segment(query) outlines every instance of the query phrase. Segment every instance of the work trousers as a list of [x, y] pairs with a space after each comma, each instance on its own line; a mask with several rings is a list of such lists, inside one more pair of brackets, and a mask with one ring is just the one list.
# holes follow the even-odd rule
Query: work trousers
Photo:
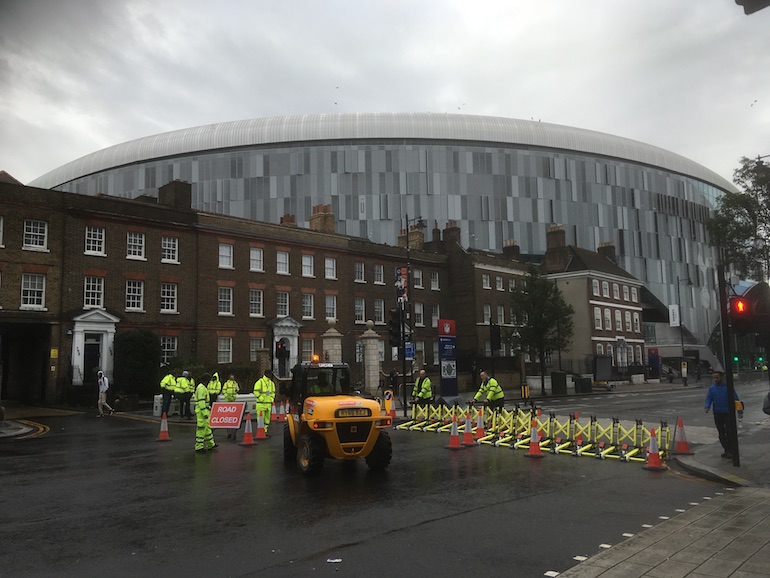
[[162, 395], [162, 408], [161, 415], [166, 414], [167, 418], [169, 413], [170, 409], [171, 402], [173, 397], [173, 392], [166, 389], [163, 389], [161, 393]]
[[715, 424], [718, 431], [719, 440], [726, 453], [732, 453], [732, 450], [729, 437], [728, 422], [729, 414], [725, 413], [714, 413], [713, 415]]
[[175, 394], [180, 403], [180, 418], [189, 417], [193, 417], [190, 409], [190, 401], [192, 397], [192, 393], [188, 392], [178, 392]]
[[195, 450], [209, 449], [213, 448], [215, 443], [213, 437], [213, 433], [209, 423], [210, 412], [208, 409], [202, 410], [196, 409], [196, 429]]
[[270, 402], [257, 402], [256, 404], [257, 422], [258, 425], [258, 419], [260, 412], [262, 412], [265, 432], [267, 434], [269, 427], [271, 417], [272, 403]]

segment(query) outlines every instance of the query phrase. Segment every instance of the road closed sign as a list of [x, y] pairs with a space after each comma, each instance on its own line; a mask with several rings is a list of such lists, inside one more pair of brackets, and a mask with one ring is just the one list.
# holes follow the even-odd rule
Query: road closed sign
[[215, 402], [212, 406], [209, 422], [211, 428], [226, 428], [237, 429], [240, 427], [243, 414], [246, 406], [246, 402]]

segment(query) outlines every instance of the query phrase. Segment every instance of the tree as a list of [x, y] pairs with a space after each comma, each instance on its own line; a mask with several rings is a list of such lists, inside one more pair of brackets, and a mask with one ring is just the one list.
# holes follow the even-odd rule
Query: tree
[[760, 159], [753, 160], [743, 157], [741, 161], [741, 167], [735, 170], [733, 180], [740, 192], [726, 192], [719, 200], [713, 217], [707, 221], [712, 244], [723, 249], [725, 262], [742, 277], [748, 277], [760, 280], [764, 278], [770, 254], [770, 177], [770, 168]]
[[136, 394], [143, 397], [150, 397], [158, 387], [158, 370], [161, 358], [161, 346], [159, 336], [151, 330], [143, 329], [138, 329], [132, 331], [118, 332], [115, 337], [115, 361], [114, 378], [117, 389], [130, 394]]
[[535, 353], [539, 361], [541, 377], [541, 394], [545, 394], [545, 378], [546, 356], [549, 352], [557, 350], [565, 351], [569, 349], [574, 330], [573, 318], [574, 310], [564, 299], [556, 283], [540, 275], [539, 270], [531, 266], [526, 282], [516, 286], [511, 294], [512, 313], [521, 326], [508, 334], [509, 341], [514, 349], [527, 350]]

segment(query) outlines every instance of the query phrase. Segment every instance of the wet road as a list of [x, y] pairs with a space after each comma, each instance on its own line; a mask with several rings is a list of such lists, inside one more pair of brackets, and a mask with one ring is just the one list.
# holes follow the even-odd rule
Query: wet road
[[273, 427], [274, 438], [245, 449], [217, 434], [220, 447], [204, 456], [193, 453], [194, 427], [171, 423], [171, 443], [157, 443], [158, 424], [124, 416], [96, 419], [91, 413], [39, 419], [52, 429], [42, 438], [0, 443], [3, 518], [0, 569], [1, 575], [132, 576], [149, 574], [227, 576], [369, 575], [374, 576], [433, 574], [461, 576], [489, 573], [514, 576], [542, 576], [549, 571], [562, 571], [576, 564], [574, 556], [597, 554], [601, 544], [619, 544], [624, 534], [641, 532], [643, 524], [655, 524], [661, 516], [673, 516], [721, 490], [719, 486], [672, 471], [661, 473], [644, 471], [639, 464], [560, 455], [538, 460], [525, 459], [523, 451], [483, 446], [456, 452], [445, 450], [447, 434], [391, 431], [395, 457], [387, 473], [371, 474], [363, 462], [353, 465], [327, 461], [323, 474], [308, 479], [283, 462], [281, 431]]

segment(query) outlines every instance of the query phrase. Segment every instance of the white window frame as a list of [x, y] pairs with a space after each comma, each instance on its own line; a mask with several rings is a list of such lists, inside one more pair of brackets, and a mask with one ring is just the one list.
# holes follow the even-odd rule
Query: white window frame
[[607, 343], [606, 348], [606, 354], [611, 357], [612, 363], [612, 365], [615, 365], [614, 352], [614, 350], [613, 345]]
[[357, 283], [366, 283], [365, 272], [365, 262], [355, 261], [354, 264], [354, 281]]
[[609, 308], [605, 308], [607, 309], [604, 309], [604, 329], [607, 330], [612, 330], [612, 318], [611, 311]]
[[264, 317], [264, 292], [260, 289], [249, 289], [249, 307], [250, 317]]
[[482, 288], [485, 289], [491, 289], [491, 279], [489, 274], [483, 272], [482, 277]]
[[144, 312], [144, 280], [128, 280], [126, 280], [125, 289], [125, 311], [130, 312]]
[[615, 310], [615, 329], [618, 333], [622, 331], [622, 321], [621, 314], [620, 310]]
[[504, 288], [503, 277], [499, 276], [496, 276], [495, 281], [496, 279], [496, 283], [495, 287], [497, 291], [504, 291]]
[[4, 216], [0, 214], [0, 248], [5, 248], [4, 241]]
[[94, 276], [84, 276], [84, 288], [83, 309], [103, 309], [104, 303], [104, 293], [105, 281], [104, 277]]
[[217, 311], [219, 316], [233, 316], [233, 287], [227, 287], [219, 286], [218, 289]]
[[638, 302], [638, 292], [636, 287], [632, 287], [631, 290], [631, 300], [634, 304]]
[[302, 293], [302, 319], [306, 319], [310, 320], [314, 319], [314, 295], [311, 293]]
[[644, 365], [644, 360], [642, 351], [642, 347], [640, 345], [636, 345], [635, 348], [635, 353], [636, 363], [639, 365]]
[[20, 309], [25, 310], [36, 310], [43, 311], [47, 310], [45, 305], [46, 301], [46, 288], [47, 280], [45, 274], [35, 273], [23, 273], [22, 276]]
[[47, 240], [48, 236], [48, 222], [43, 220], [35, 219], [26, 219], [24, 223], [23, 242], [22, 249], [34, 251], [48, 252]]
[[178, 345], [178, 337], [174, 336], [160, 336], [161, 346], [161, 363], [167, 366], [172, 358], [177, 357]]
[[620, 291], [619, 286], [617, 283], [613, 283], [612, 289], [613, 293], [613, 299], [618, 300], [620, 299]]
[[217, 337], [217, 360], [219, 364], [231, 364], [233, 359], [232, 355], [233, 353], [233, 337]]
[[218, 267], [221, 269], [234, 269], [234, 247], [232, 244], [224, 243], [219, 243], [218, 254]]
[[423, 275], [421, 269], [414, 269], [412, 273], [412, 279], [413, 287], [423, 289]]
[[594, 296], [600, 296], [600, 283], [598, 279], [593, 279], [592, 282], [592, 292]]
[[366, 317], [365, 308], [365, 298], [356, 297], [354, 300], [354, 322], [358, 324], [359, 323], [365, 323], [365, 315]]
[[630, 311], [625, 311], [624, 319], [625, 321], [625, 331], [630, 334], [633, 330], [632, 321], [632, 316]]
[[424, 304], [421, 302], [414, 302], [414, 308], [415, 326], [424, 327]]
[[604, 347], [602, 343], [597, 343], [596, 346], [596, 354], [600, 356], [603, 356], [604, 354]]
[[250, 271], [255, 272], [264, 272], [264, 249], [256, 247], [250, 247]]
[[437, 303], [433, 303], [432, 306], [431, 327], [438, 328], [438, 322], [440, 318], [440, 305]]
[[101, 256], [106, 256], [105, 247], [106, 232], [105, 228], [87, 225], [85, 229], [85, 238], [84, 255]]
[[435, 340], [432, 344], [432, 353], [433, 357], [432, 364], [434, 365], [438, 365], [439, 363], [439, 342]]
[[290, 275], [290, 259], [289, 252], [285, 251], [276, 251], [276, 273], [280, 275]]
[[311, 362], [314, 351], [314, 340], [312, 339], [303, 338], [301, 341], [301, 358], [302, 362]]
[[375, 299], [374, 302], [373, 316], [374, 318], [373, 320], [375, 324], [385, 324], [385, 308], [383, 299]]
[[126, 237], [126, 259], [133, 260], [139, 260], [146, 261], [145, 252], [145, 232], [128, 231]]
[[497, 307], [497, 325], [504, 325], [505, 323], [505, 310], [504, 305], [498, 304]]
[[179, 241], [178, 237], [168, 236], [161, 236], [161, 262], [168, 264], [179, 264]]
[[337, 296], [332, 294], [325, 294], [325, 319], [337, 319]]
[[257, 354], [260, 349], [264, 349], [264, 337], [256, 337], [254, 338], [250, 338], [249, 343], [249, 362], [255, 362], [259, 359]]
[[628, 301], [630, 300], [629, 293], [629, 286], [625, 285], [623, 285], [623, 299], [624, 301]]
[[276, 317], [285, 317], [289, 316], [289, 309], [290, 299], [289, 292], [282, 291], [278, 291], [276, 294]]
[[437, 291], [440, 290], [440, 281], [439, 272], [437, 271], [432, 271], [430, 272], [431, 278], [431, 290]]
[[302, 277], [314, 278], [314, 255], [310, 254], [302, 254]]
[[633, 315], [633, 329], [635, 333], [641, 333], [640, 315], [638, 312], [634, 312]]
[[602, 296], [606, 298], [610, 297], [609, 289], [609, 285], [608, 281], [602, 281]]
[[330, 257], [326, 257], [324, 263], [324, 269], [325, 279], [336, 280], [337, 278], [337, 265], [336, 258]]
[[483, 304], [483, 316], [482, 323], [488, 325], [492, 324], [491, 323], [491, 304]]
[[383, 285], [385, 284], [384, 279], [384, 266], [381, 264], [374, 264], [373, 269], [373, 278], [374, 284]]
[[178, 314], [178, 284], [174, 283], [162, 282], [160, 285], [160, 313], [165, 314]]
[[508, 282], [509, 288], [509, 292], [513, 292], [515, 290], [516, 282], [515, 278], [509, 278], [509, 284]]
[[594, 329], [599, 330], [603, 330], [602, 315], [602, 309], [599, 307], [594, 307]]

